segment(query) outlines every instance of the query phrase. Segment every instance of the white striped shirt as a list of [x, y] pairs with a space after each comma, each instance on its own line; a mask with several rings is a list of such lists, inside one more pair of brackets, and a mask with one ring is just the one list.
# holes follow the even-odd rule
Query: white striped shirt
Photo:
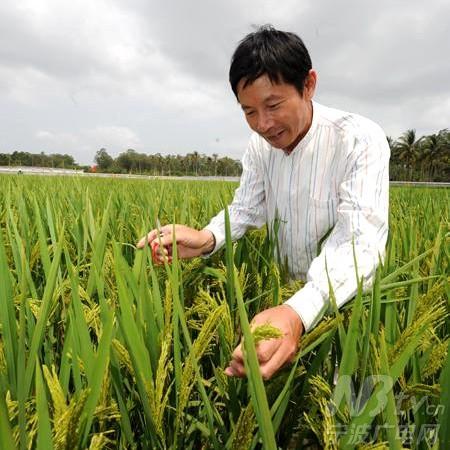
[[[356, 294], [357, 286], [353, 248], [356, 256], [358, 276], [363, 277], [366, 285], [370, 283], [379, 260], [384, 254], [388, 231], [389, 160], [390, 150], [384, 132], [377, 124], [361, 116], [329, 108], [313, 102], [313, 117], [311, 127], [290, 155], [273, 147], [258, 134], [253, 134], [242, 161], [243, 169], [240, 183], [229, 209], [231, 232], [233, 240], [241, 237], [249, 227], [260, 227], [267, 223], [270, 228], [277, 217], [281, 220], [278, 235], [282, 261], [287, 260], [290, 277], [306, 281], [305, 286], [286, 302], [299, 314], [306, 331], [310, 330], [322, 317], [329, 305], [329, 280], [335, 294], [337, 305], [341, 306]], [[206, 228], [214, 234], [216, 241], [214, 252], [224, 245], [225, 239], [224, 214], [222, 210]], [[331, 228], [331, 233], [323, 242], [319, 253], [319, 242]]]

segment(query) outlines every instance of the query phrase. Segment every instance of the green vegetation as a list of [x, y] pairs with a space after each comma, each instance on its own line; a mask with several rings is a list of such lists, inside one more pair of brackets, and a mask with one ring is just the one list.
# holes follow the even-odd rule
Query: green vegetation
[[[95, 153], [96, 172], [125, 173], [170, 176], [239, 176], [242, 170], [240, 162], [225, 156], [214, 154], [210, 156], [195, 151], [184, 155], [168, 155], [139, 153], [132, 149], [123, 152], [115, 158], [108, 154], [107, 149], [103, 148]], [[415, 130], [408, 130], [396, 140], [388, 138], [391, 149], [390, 172], [390, 179], [397, 181], [421, 181], [450, 182], [450, 131], [444, 129], [435, 134], [420, 137], [416, 136]], [[90, 170], [90, 167], [81, 167], [75, 163], [74, 158], [69, 155], [54, 154], [50, 155], [21, 152], [16, 151], [11, 154], [0, 154], [0, 166], [27, 166], [69, 168]]]
[[79, 166], [71, 155], [52, 154], [47, 155], [42, 152], [38, 154], [16, 151], [10, 154], [0, 153], [0, 166], [19, 167], [17, 166], [75, 169], [82, 170], [86, 172], [91, 171], [106, 173], [127, 174], [137, 174], [159, 176], [240, 176], [242, 168], [240, 161], [216, 154], [210, 156], [201, 154], [196, 151], [183, 155], [175, 155], [149, 154], [139, 153], [131, 148], [114, 158], [107, 153], [106, 149], [102, 148], [94, 156], [96, 166]]
[[416, 136], [415, 130], [408, 130], [396, 140], [388, 139], [391, 149], [390, 172], [390, 179], [398, 181], [425, 181], [446, 182], [450, 182], [450, 130], [444, 129], [435, 134], [419, 137]]
[[19, 166], [42, 167], [73, 169], [79, 168], [78, 164], [74, 160], [73, 156], [66, 154], [50, 154], [48, 155], [43, 152], [37, 154], [20, 151], [15, 151], [9, 154], [7, 153], [0, 153], [0, 166]]
[[130, 149], [118, 155], [115, 159], [109, 155], [105, 149], [100, 149], [95, 156], [95, 161], [97, 165], [96, 170], [100, 172], [117, 173], [125, 173], [144, 174], [166, 176], [240, 176], [242, 169], [240, 161], [216, 154], [210, 156], [198, 153], [197, 151], [183, 155], [161, 155], [160, 153], [152, 154], [139, 153], [132, 149]]
[[[448, 274], [450, 189], [391, 189], [390, 236], [385, 261], [377, 273], [373, 287], [367, 292], [360, 290], [355, 300], [338, 312], [332, 305], [328, 316], [303, 339], [296, 361], [265, 383], [255, 369], [254, 345], [264, 336], [277, 336], [271, 327], [250, 332], [248, 321], [257, 311], [285, 300], [301, 286], [299, 282], [291, 283], [273, 258], [275, 241], [264, 229], [254, 231], [209, 259], [178, 261], [175, 251], [172, 265], [152, 266], [150, 250], [136, 251], [133, 244], [159, 220], [201, 227], [232, 198], [235, 185], [230, 183], [0, 176], [0, 449], [141, 449], [362, 448], [450, 448], [450, 409], [448, 389], [440, 389], [450, 384]], [[229, 379], [224, 374], [231, 353], [240, 338], [239, 329], [245, 337], [247, 379]]]

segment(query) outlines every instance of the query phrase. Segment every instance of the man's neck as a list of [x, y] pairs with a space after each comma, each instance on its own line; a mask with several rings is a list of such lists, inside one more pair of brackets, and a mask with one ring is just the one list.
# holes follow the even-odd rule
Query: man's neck
[[308, 122], [304, 129], [301, 132], [294, 142], [287, 147], [282, 150], [286, 153], [284, 154], [290, 155], [300, 142], [307, 134], [311, 127], [313, 118], [313, 113], [314, 115], [313, 109], [312, 100], [309, 104], [308, 116]]

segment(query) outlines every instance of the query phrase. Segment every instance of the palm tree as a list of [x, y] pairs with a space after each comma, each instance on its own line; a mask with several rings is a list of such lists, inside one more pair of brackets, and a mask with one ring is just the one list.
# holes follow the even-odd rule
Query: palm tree
[[432, 180], [434, 177], [434, 167], [433, 161], [439, 153], [441, 145], [441, 140], [438, 134], [431, 134], [423, 139], [421, 147], [420, 162], [421, 163], [422, 173], [426, 172], [428, 180]]
[[212, 158], [213, 156], [214, 166], [214, 176], [217, 176], [217, 160], [219, 155], [215, 153], [213, 153]]
[[406, 169], [408, 174], [408, 181], [411, 181], [413, 177], [413, 171], [414, 167], [419, 155], [421, 140], [422, 142], [422, 138], [416, 140], [416, 133], [414, 129], [410, 129], [405, 132], [397, 141], [395, 147], [395, 152], [397, 157], [403, 164], [404, 169]]
[[427, 170], [427, 177], [430, 182], [437, 178], [441, 178], [439, 172], [441, 168], [444, 173], [447, 164], [448, 166], [448, 161], [450, 153], [450, 135], [449, 130], [445, 129], [440, 131], [436, 134], [432, 134], [424, 137], [421, 143], [421, 149], [420, 162], [423, 170]]
[[198, 172], [200, 156], [198, 152], [196, 151], [194, 151], [192, 155], [193, 167], [195, 175], [198, 176]]

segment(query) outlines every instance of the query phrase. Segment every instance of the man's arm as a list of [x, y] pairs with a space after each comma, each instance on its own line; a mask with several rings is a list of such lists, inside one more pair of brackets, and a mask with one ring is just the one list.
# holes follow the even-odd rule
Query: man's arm
[[[210, 256], [225, 244], [225, 227], [224, 210], [214, 217], [204, 229], [198, 230], [182, 225], [175, 225], [171, 224], [152, 230], [137, 243], [137, 248], [143, 248], [147, 243], [156, 248], [153, 256], [156, 263], [163, 263], [165, 256], [170, 260], [174, 229], [175, 231], [178, 253], [179, 258], [191, 258], [199, 256]], [[243, 170], [239, 186], [235, 193], [233, 201], [228, 207], [232, 240], [240, 239], [249, 227], [260, 227], [265, 223], [266, 213], [263, 174], [256, 137], [253, 135], [242, 161]]]
[[379, 260], [384, 254], [388, 231], [389, 177], [389, 160], [390, 150], [384, 135], [379, 137], [374, 144], [359, 143], [348, 157], [347, 171], [339, 189], [339, 203], [337, 211], [337, 221], [330, 235], [326, 240], [319, 254], [312, 262], [308, 272], [306, 285], [285, 303], [290, 306], [299, 314], [307, 332], [322, 318], [329, 305], [329, 281], [332, 288], [339, 308], [357, 293], [357, 272], [359, 279], [363, 278], [365, 285], [370, 284]]
[[[380, 132], [376, 144], [357, 148], [349, 155], [346, 176], [340, 187], [337, 223], [325, 242], [319, 255], [312, 262], [307, 275], [308, 280], [304, 287], [282, 305], [262, 311], [253, 318], [252, 325], [268, 322], [280, 329], [283, 334], [282, 338], [263, 341], [258, 346], [257, 351], [262, 375], [266, 380], [293, 358], [303, 331], [309, 331], [323, 316], [329, 305], [329, 286], [328, 277], [333, 288], [338, 306], [342, 305], [357, 293], [357, 282], [354, 262], [356, 254], [358, 276], [367, 282], [371, 280], [379, 260], [379, 256], [383, 256], [387, 237], [388, 225], [389, 178], [388, 174], [389, 147], [385, 138]], [[243, 377], [245, 372], [242, 349], [239, 345], [233, 353], [231, 362], [225, 372], [227, 375]], [[293, 353], [293, 342], [296, 348]]]
[[[260, 159], [259, 150], [257, 147], [257, 142], [256, 135], [253, 135], [242, 160], [242, 165], [243, 169], [239, 186], [235, 193], [233, 201], [228, 207], [231, 232], [231, 236], [233, 240], [238, 239], [244, 235], [248, 228], [253, 227], [259, 228], [265, 224], [266, 218], [266, 211], [263, 168]], [[225, 243], [225, 217], [223, 209], [210, 222], [204, 229], [212, 232], [215, 238], [215, 246], [211, 254], [220, 249]]]

